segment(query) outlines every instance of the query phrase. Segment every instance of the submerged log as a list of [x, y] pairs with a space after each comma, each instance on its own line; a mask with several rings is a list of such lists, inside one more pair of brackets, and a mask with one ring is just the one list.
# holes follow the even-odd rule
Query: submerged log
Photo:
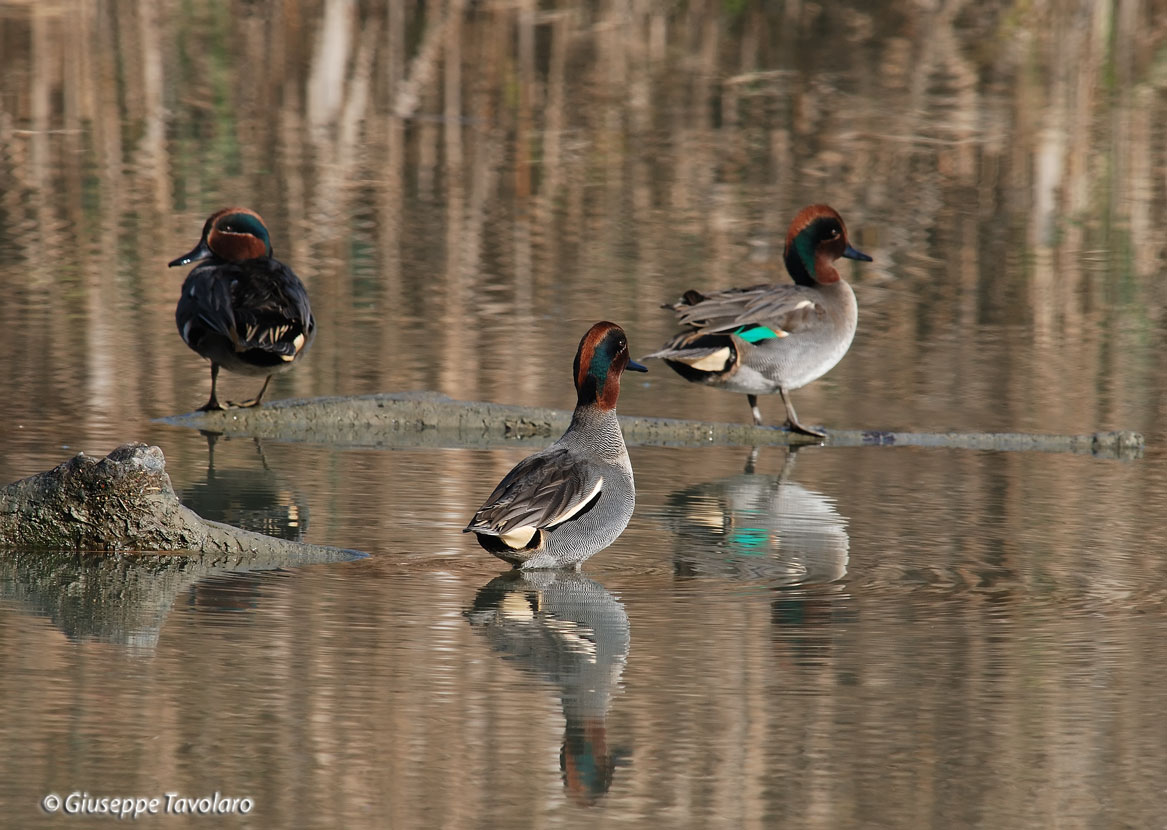
[[[434, 393], [405, 393], [279, 401], [258, 408], [192, 413], [161, 419], [165, 423], [220, 434], [353, 447], [484, 447], [546, 444], [564, 432], [571, 418], [569, 411], [454, 400]], [[955, 432], [925, 433], [846, 429], [829, 429], [823, 442], [776, 427], [622, 415], [620, 421], [627, 444], [689, 446], [718, 445], [764, 446], [823, 443], [827, 446], [904, 446], [1081, 453], [1102, 457], [1129, 459], [1142, 457], [1143, 436], [1129, 431], [1098, 432], [1075, 435]]]
[[125, 444], [99, 460], [81, 453], [51, 470], [16, 482], [0, 490], [0, 548], [27, 550], [83, 551], [176, 551], [214, 557], [218, 565], [256, 565], [261, 561], [274, 566], [349, 560], [363, 555], [358, 552], [283, 540], [203, 519], [179, 502], [166, 471], [164, 455], [158, 447], [141, 444]]

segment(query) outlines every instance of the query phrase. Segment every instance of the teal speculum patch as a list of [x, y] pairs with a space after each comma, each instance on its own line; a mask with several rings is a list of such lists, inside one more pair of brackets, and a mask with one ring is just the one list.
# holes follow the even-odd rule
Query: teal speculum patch
[[743, 326], [733, 332], [748, 343], [756, 343], [760, 341], [779, 338], [781, 335], [769, 328], [764, 326]]
[[770, 533], [768, 529], [747, 527], [735, 531], [729, 536], [728, 545], [731, 551], [737, 555], [752, 556], [768, 555], [769, 551]]

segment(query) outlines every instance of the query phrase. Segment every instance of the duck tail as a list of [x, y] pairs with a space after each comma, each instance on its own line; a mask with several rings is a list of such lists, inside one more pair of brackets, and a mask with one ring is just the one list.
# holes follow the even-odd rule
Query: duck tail
[[691, 289], [684, 292], [684, 293], [678, 301], [663, 303], [660, 307], [678, 312], [687, 307], [695, 306], [708, 298], [696, 290]]
[[641, 359], [662, 359], [671, 368], [688, 381], [706, 382], [727, 373], [735, 367], [738, 357], [737, 348], [729, 334], [714, 334], [686, 335], [676, 338], [661, 349]]

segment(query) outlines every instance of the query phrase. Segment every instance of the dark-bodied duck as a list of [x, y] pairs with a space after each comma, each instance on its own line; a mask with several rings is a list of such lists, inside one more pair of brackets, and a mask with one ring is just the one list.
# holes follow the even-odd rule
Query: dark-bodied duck
[[789, 393], [821, 377], [839, 362], [851, 344], [857, 324], [857, 303], [853, 292], [833, 264], [840, 257], [869, 262], [872, 258], [850, 246], [842, 217], [828, 205], [813, 205], [803, 208], [792, 221], [785, 242], [784, 263], [795, 285], [758, 285], [703, 294], [690, 289], [677, 303], [663, 306], [674, 310], [685, 329], [648, 358], [661, 358], [684, 379], [747, 394], [755, 425], [764, 423], [757, 403], [757, 395], [779, 392], [785, 405], [788, 429], [822, 438], [826, 433], [800, 424]]
[[521, 569], [575, 567], [616, 540], [628, 523], [635, 505], [633, 473], [616, 414], [621, 375], [626, 369], [643, 372], [647, 368], [630, 360], [625, 332], [614, 323], [602, 322], [593, 325], [580, 341], [574, 363], [577, 404], [568, 430], [552, 446], [521, 461], [504, 477], [464, 530], [475, 533], [482, 548]]
[[170, 267], [199, 263], [186, 277], [176, 311], [177, 327], [187, 346], [211, 361], [211, 396], [199, 411], [226, 409], [217, 399], [217, 379], [220, 367], [239, 374], [265, 377], [264, 385], [253, 400], [231, 406], [251, 407], [259, 405], [273, 375], [287, 370], [308, 350], [317, 330], [305, 286], [288, 266], [273, 258], [268, 231], [260, 215], [244, 207], [223, 208], [206, 220], [198, 245], [190, 252], [168, 263]]

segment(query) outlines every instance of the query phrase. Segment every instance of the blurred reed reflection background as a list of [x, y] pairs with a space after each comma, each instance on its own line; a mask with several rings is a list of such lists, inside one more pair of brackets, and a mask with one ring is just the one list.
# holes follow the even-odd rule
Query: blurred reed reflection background
[[[269, 826], [370, 826], [369, 816], [450, 826], [595, 826], [595, 815], [562, 807], [572, 740], [603, 735], [594, 798], [632, 826], [722, 826], [1050, 826], [1050, 819], [1149, 826], [1163, 816], [1162, 658], [1164, 439], [1167, 405], [1163, 262], [1167, 233], [1167, 2], [716, 2], [351, 2], [347, 0], [0, 0], [0, 430], [0, 481], [136, 439], [163, 445], [176, 488], [227, 514], [375, 554], [362, 564], [170, 590], [137, 618], [88, 631], [76, 623], [68, 573], [32, 594], [3, 573], [13, 605], [0, 606], [0, 739], [34, 754], [0, 764], [0, 803], [50, 786], [253, 788]], [[630, 646], [615, 629], [611, 684], [591, 712], [546, 664], [512, 666], [514, 619], [467, 614], [499, 569], [458, 532], [491, 485], [529, 450], [371, 452], [301, 446], [222, 441], [212, 466], [203, 437], [150, 423], [206, 400], [207, 366], [179, 340], [172, 317], [183, 275], [164, 264], [191, 247], [211, 210], [242, 203], [265, 216], [275, 251], [309, 286], [320, 334], [302, 364], [274, 381], [269, 398], [429, 388], [463, 399], [571, 407], [570, 364], [579, 336], [599, 318], [623, 324], [638, 356], [660, 345], [673, 325], [660, 303], [690, 289], [781, 279], [781, 235], [797, 208], [819, 200], [838, 207], [856, 245], [876, 259], [852, 272], [861, 311], [856, 343], [838, 368], [797, 396], [801, 416], [832, 427], [1070, 431], [1124, 428], [1146, 433], [1148, 457], [1132, 465], [1072, 456], [866, 449], [803, 452], [790, 482], [774, 450], [742, 475], [747, 449], [632, 448], [640, 506], [623, 538], [588, 565], [596, 596], [627, 615]], [[622, 390], [621, 412], [745, 422], [742, 397], [687, 385], [657, 367]], [[723, 561], [736, 543], [758, 542], [819, 576], [789, 591], [756, 560]], [[784, 504], [818, 517], [812, 533], [786, 520]], [[145, 630], [137, 664], [114, 646]], [[10, 608], [56, 609], [38, 626]]]
[[[0, 3], [0, 340], [13, 393], [0, 403], [3, 420], [63, 416], [110, 440], [142, 418], [192, 409], [206, 369], [175, 338], [171, 313], [181, 276], [163, 263], [192, 244], [207, 212], [228, 202], [250, 205], [266, 216], [278, 254], [309, 284], [322, 333], [309, 361], [275, 387], [283, 396], [427, 387], [459, 397], [564, 404], [544, 368], [513, 365], [561, 352], [587, 322], [611, 316], [629, 328], [634, 347], [649, 351], [672, 326], [657, 304], [694, 285], [725, 286], [781, 271], [775, 248], [791, 214], [808, 200], [834, 203], [877, 265], [860, 273], [861, 332], [851, 355], [825, 385], [805, 392], [807, 410], [863, 426], [1087, 429], [1101, 427], [1160, 429], [1162, 338], [1165, 146], [1152, 129], [1165, 118], [1162, 4], [864, 4], [832, 9], [814, 4], [533, 3], [161, 2]], [[669, 413], [741, 418], [740, 402], [656, 377]], [[626, 410], [651, 409], [632, 391]]]

